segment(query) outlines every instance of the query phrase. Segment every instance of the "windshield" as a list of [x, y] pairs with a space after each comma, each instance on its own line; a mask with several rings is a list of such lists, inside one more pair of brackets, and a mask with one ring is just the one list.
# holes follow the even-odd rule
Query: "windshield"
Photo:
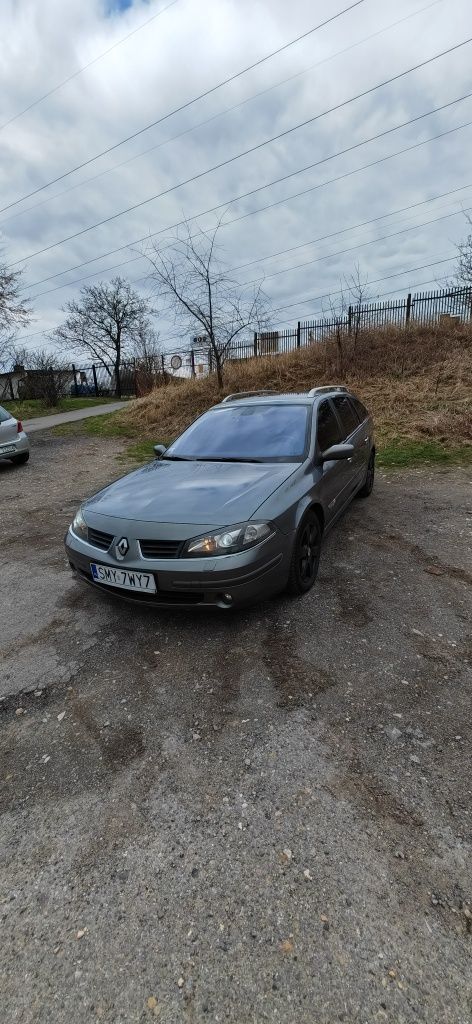
[[193, 424], [167, 449], [164, 458], [187, 458], [222, 461], [302, 461], [305, 455], [307, 440], [308, 405], [266, 404], [245, 406], [238, 403], [227, 408], [210, 410]]

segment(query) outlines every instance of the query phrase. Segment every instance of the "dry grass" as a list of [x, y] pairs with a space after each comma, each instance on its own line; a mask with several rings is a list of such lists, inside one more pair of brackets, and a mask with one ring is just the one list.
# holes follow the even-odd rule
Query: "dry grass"
[[356, 348], [352, 343], [343, 353], [341, 370], [335, 340], [276, 357], [227, 364], [225, 368], [225, 389], [219, 393], [214, 375], [200, 380], [183, 382], [177, 391], [172, 385], [156, 389], [147, 396], [134, 402], [117, 417], [118, 421], [148, 438], [171, 440], [198, 415], [233, 391], [267, 388], [283, 392], [303, 392], [316, 385], [335, 382], [347, 384], [362, 399], [374, 415], [377, 435], [381, 445], [403, 440], [433, 439], [444, 444], [463, 444], [472, 442], [472, 328], [438, 325], [405, 329], [388, 328], [367, 332], [358, 338]]

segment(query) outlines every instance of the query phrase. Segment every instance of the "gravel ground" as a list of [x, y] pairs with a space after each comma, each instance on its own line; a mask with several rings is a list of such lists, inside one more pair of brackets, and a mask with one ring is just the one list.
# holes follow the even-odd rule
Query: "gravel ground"
[[471, 843], [471, 473], [466, 470], [382, 473], [368, 502], [355, 502], [326, 542], [317, 586], [304, 600], [279, 599], [237, 615], [143, 610], [83, 589], [69, 578], [61, 538], [80, 499], [120, 473], [115, 441], [37, 436], [26, 468], [0, 467], [1, 639], [0, 658], [0, 884], [2, 1019], [9, 1024], [54, 1024], [103, 1021], [112, 1024], [231, 1022], [235, 1024], [326, 1024], [364, 1022], [469, 1024], [472, 1014], [471, 954], [472, 896]]

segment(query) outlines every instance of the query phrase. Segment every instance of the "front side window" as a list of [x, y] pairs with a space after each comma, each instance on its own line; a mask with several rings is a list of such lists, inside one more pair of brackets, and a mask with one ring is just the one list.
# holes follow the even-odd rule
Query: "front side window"
[[341, 435], [338, 422], [331, 405], [329, 401], [325, 400], [320, 404], [318, 412], [317, 429], [317, 438], [320, 450], [324, 452], [333, 445], [341, 442]]
[[332, 400], [341, 421], [342, 429], [342, 439], [343, 441], [353, 433], [359, 425], [359, 421], [348, 396], [335, 396]]
[[351, 402], [358, 416], [360, 423], [364, 422], [368, 416], [368, 412], [360, 400], [352, 395]]
[[234, 402], [226, 408], [210, 410], [189, 427], [166, 451], [164, 458], [186, 459], [200, 459], [204, 461], [300, 461], [306, 456], [309, 405], [299, 404], [275, 404], [245, 405]]

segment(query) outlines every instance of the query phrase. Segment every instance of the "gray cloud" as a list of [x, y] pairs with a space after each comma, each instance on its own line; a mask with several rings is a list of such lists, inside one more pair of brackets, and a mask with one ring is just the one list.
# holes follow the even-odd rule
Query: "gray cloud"
[[[357, 42], [426, 5], [424, 0], [398, 0], [396, 7], [369, 1], [247, 75], [47, 190], [0, 215], [1, 245], [12, 262], [111, 215], [270, 137], [462, 40], [467, 34], [469, 0], [440, 2], [365, 42]], [[237, 272], [241, 282], [266, 274], [265, 290], [273, 308], [339, 288], [339, 279], [351, 271], [356, 259], [371, 281], [451, 255], [465, 228], [461, 214], [429, 224], [422, 223], [472, 205], [470, 190], [350, 231], [351, 226], [471, 182], [471, 127], [293, 200], [290, 196], [472, 119], [472, 100], [467, 101], [230, 206], [226, 220], [284, 198], [282, 204], [223, 228], [220, 238], [225, 260], [233, 267], [339, 230], [342, 234]], [[318, 20], [310, 0], [288, 5], [280, 0], [206, 0], [204, 7], [195, 0], [180, 0], [172, 9], [0, 133], [0, 195], [4, 206], [155, 119], [312, 26]], [[242, 159], [25, 263], [25, 284], [29, 285], [149, 234], [313, 162], [465, 93], [470, 87], [470, 46], [464, 48]], [[6, 42], [0, 74], [0, 123], [128, 33], [165, 4], [133, 3], [125, 10], [93, 0], [43, 0], [40, 10], [34, 0], [5, 0], [0, 9], [0, 34]], [[60, 305], [77, 293], [81, 285], [66, 283], [103, 270], [138, 255], [127, 247], [122, 252], [30, 290], [37, 315], [30, 333], [52, 328], [61, 320]], [[451, 271], [452, 263], [408, 274], [373, 287], [378, 293], [396, 288], [400, 292]], [[272, 90], [169, 143], [165, 141], [265, 89]], [[321, 306], [315, 301], [273, 318], [283, 320], [313, 313]], [[146, 274], [145, 259], [122, 268], [131, 281]], [[323, 5], [325, 17], [344, 6], [342, 0]], [[70, 187], [109, 168], [110, 172], [75, 189]], [[307, 68], [312, 69], [275, 89], [271, 86]], [[405, 227], [413, 229], [380, 242], [379, 238]], [[289, 269], [319, 257], [327, 258], [298, 269]], [[216, 219], [206, 215], [200, 223], [209, 227]], [[337, 256], [337, 251], [358, 245], [352, 252]], [[114, 165], [134, 156], [138, 158], [114, 169]], [[147, 281], [136, 283], [145, 294]], [[159, 324], [165, 342], [165, 319]]]

